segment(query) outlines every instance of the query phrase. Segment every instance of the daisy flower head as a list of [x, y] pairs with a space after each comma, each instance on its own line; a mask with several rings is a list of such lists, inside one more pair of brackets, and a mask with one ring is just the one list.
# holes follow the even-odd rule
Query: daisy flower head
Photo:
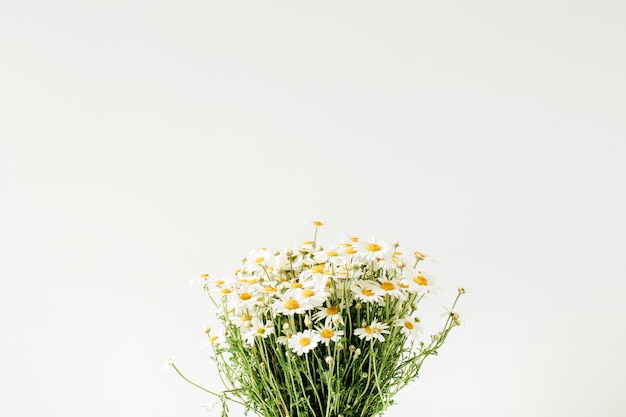
[[361, 339], [365, 339], [366, 341], [370, 341], [379, 340], [380, 342], [384, 342], [384, 338], [383, 334], [389, 334], [388, 325], [384, 323], [379, 322], [374, 318], [371, 323], [364, 327], [355, 329], [353, 334]]
[[314, 307], [306, 298], [302, 297], [301, 293], [290, 291], [288, 291], [283, 294], [278, 294], [276, 300], [271, 305], [272, 309], [277, 313], [288, 315], [301, 314]]
[[249, 330], [242, 334], [242, 337], [246, 343], [250, 345], [254, 345], [255, 338], [259, 337], [262, 338], [266, 338], [270, 336], [274, 331], [273, 325], [272, 321], [265, 323], [261, 320], [255, 319], [252, 324]]
[[403, 300], [406, 299], [406, 294], [402, 290], [399, 280], [382, 277], [378, 279], [380, 283], [380, 288], [384, 291], [384, 295], [393, 298], [398, 298]]
[[192, 286], [196, 284], [199, 284], [206, 285], [210, 276], [210, 274], [206, 273], [204, 273], [190, 280], [189, 285]]
[[440, 317], [449, 317], [449, 319], [453, 321], [456, 326], [460, 326], [462, 323], [461, 317], [466, 315], [464, 315], [464, 314], [454, 310], [444, 307], [445, 311], [445, 312], [440, 315]]
[[207, 339], [199, 344], [198, 343], [197, 349], [201, 349], [206, 347], [211, 346], [216, 349], [221, 347], [226, 344], [226, 339], [223, 333], [212, 334], [209, 332], [204, 332], [207, 333]]
[[296, 288], [285, 291], [285, 295], [289, 294], [295, 298], [301, 300], [304, 305], [306, 310], [323, 305], [328, 298], [330, 294], [323, 288], [318, 290], [314, 287], [306, 287], [302, 288]]
[[424, 261], [437, 262], [437, 260], [430, 255], [419, 251], [413, 251], [414, 262], [414, 266], [416, 266], [419, 262]]
[[236, 278], [233, 276], [220, 276], [215, 278], [208, 281], [209, 291], [220, 296], [230, 297], [233, 292], [236, 288], [238, 284]]
[[300, 356], [307, 353], [313, 349], [320, 343], [321, 337], [318, 333], [312, 330], [304, 330], [293, 335], [288, 341], [288, 346], [296, 353]]
[[375, 283], [371, 281], [356, 280], [351, 287], [351, 290], [355, 298], [361, 301], [366, 302], [378, 303], [382, 302], [385, 292], [380, 286]]
[[339, 307], [337, 305], [329, 304], [327, 301], [327, 305], [323, 307], [320, 307], [318, 311], [313, 315], [313, 319], [318, 322], [324, 319], [324, 325], [328, 327], [331, 323], [338, 324], [343, 324], [343, 319], [341, 315]]
[[423, 292], [436, 294], [440, 287], [437, 284], [437, 280], [430, 274], [420, 270], [415, 271], [411, 271], [407, 278], [405, 278], [401, 281], [406, 287], [408, 292]]
[[321, 342], [328, 346], [330, 341], [337, 342], [341, 336], [345, 333], [341, 330], [336, 329], [332, 326], [328, 325], [324, 325], [322, 326], [317, 326], [315, 329], [320, 335]]
[[260, 248], [255, 250], [251, 251], [246, 259], [245, 266], [247, 270], [255, 272], [260, 272], [268, 266], [274, 262], [274, 253], [266, 248]]
[[405, 316], [405, 317], [398, 319], [395, 325], [400, 328], [400, 332], [410, 340], [416, 340], [419, 336], [423, 329], [420, 323], [420, 319], [416, 317], [410, 316]]
[[388, 259], [392, 255], [393, 251], [393, 247], [386, 242], [371, 237], [368, 241], [360, 241], [355, 244], [357, 249], [357, 253], [364, 258], [370, 261], [376, 261], [380, 259]]
[[329, 262], [336, 265], [342, 263], [342, 249], [338, 247], [331, 247], [331, 248], [319, 251], [314, 254], [313, 258], [317, 263], [322, 264]]
[[255, 317], [248, 311], [244, 311], [239, 314], [233, 315], [230, 320], [243, 331], [247, 331], [253, 327]]

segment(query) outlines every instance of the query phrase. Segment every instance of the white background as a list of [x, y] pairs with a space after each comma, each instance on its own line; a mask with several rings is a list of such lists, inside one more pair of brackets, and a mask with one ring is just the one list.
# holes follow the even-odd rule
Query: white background
[[625, 410], [626, 243], [624, 142], [626, 133], [626, 3], [619, 1], [274, 1], [0, 1], [0, 359], [0, 416], [219, 416], [219, 406], [209, 414], [201, 407], [215, 401], [171, 373], [159, 373], [167, 358], [181, 349], [177, 362], [193, 379], [217, 390], [220, 386], [206, 352], [195, 348], [213, 318], [208, 298], [188, 281], [204, 272], [221, 272], [237, 265], [241, 256], [260, 245], [278, 249], [309, 238], [313, 229], [302, 222], [320, 218], [331, 225], [320, 232], [322, 242], [333, 242], [345, 233], [398, 241], [438, 258], [430, 267], [442, 286], [441, 299], [432, 299], [435, 310], [453, 298], [457, 284], [472, 290], [459, 306], [467, 321], [453, 333], [439, 356], [427, 361], [418, 380], [401, 393], [387, 415], [547, 417], [622, 417]]

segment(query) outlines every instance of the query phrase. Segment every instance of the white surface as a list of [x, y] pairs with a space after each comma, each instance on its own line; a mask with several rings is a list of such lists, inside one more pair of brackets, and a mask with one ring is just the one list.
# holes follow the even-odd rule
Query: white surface
[[279, 248], [309, 238], [311, 230], [301, 222], [318, 217], [333, 225], [322, 232], [322, 241], [333, 241], [345, 232], [408, 243], [439, 258], [436, 273], [448, 292], [460, 283], [471, 290], [459, 309], [469, 315], [466, 326], [455, 331], [439, 357], [426, 362], [420, 379], [402, 393], [388, 415], [459, 416], [553, 417], [623, 417], [625, 376], [626, 275], [623, 258], [626, 247], [624, 141], [626, 130], [626, 3], [615, 1], [276, 2], [4, 1], [0, 5], [0, 316], [2, 332], [1, 416], [202, 416], [213, 401], [172, 374], [158, 373], [166, 358], [181, 349], [178, 364], [198, 381], [218, 388], [212, 365], [195, 346], [213, 315], [207, 297], [187, 282], [200, 273], [233, 267], [247, 251], [262, 245]]

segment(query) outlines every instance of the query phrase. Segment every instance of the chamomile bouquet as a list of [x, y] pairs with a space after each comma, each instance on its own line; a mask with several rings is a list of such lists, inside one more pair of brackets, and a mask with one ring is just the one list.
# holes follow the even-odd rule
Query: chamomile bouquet
[[206, 331], [212, 354], [225, 387], [221, 392], [210, 391], [188, 380], [174, 364], [169, 363], [186, 380], [221, 399], [223, 416], [228, 414], [228, 401], [235, 401], [262, 417], [374, 417], [390, 406], [396, 393], [416, 378], [425, 359], [436, 354], [453, 328], [462, 324], [455, 305], [465, 290], [459, 287], [451, 306], [445, 314], [439, 331], [424, 338], [418, 305], [438, 288], [435, 279], [422, 269], [422, 262], [429, 257], [418, 251], [405, 251], [398, 242], [390, 243], [376, 239], [346, 238], [335, 244], [321, 246], [317, 241], [317, 233], [322, 223], [315, 220], [315, 238], [296, 247], [275, 251], [264, 248], [253, 251], [243, 259], [240, 267], [227, 276], [201, 275], [200, 281], [216, 307], [217, 316], [224, 325], [220, 332]]

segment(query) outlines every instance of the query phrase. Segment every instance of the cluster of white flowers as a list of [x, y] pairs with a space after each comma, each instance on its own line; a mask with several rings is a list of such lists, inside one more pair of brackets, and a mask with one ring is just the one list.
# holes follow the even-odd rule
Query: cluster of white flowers
[[[427, 257], [419, 251], [403, 252], [396, 241], [392, 244], [376, 239], [362, 240], [356, 237], [347, 237], [335, 245], [323, 247], [312, 241], [305, 242], [299, 247], [274, 252], [264, 248], [252, 251], [243, 261], [243, 266], [227, 276], [202, 275], [201, 281], [219, 307], [218, 315], [226, 325], [226, 329], [235, 329], [245, 344], [253, 346], [258, 339], [272, 337], [298, 355], [303, 355], [321, 345], [340, 343], [351, 334], [367, 342], [384, 342], [387, 335], [394, 331], [413, 341], [417, 339], [422, 329], [416, 314], [417, 303], [424, 295], [437, 289], [435, 279], [416, 266]], [[209, 335], [209, 342], [223, 346], [228, 338], [221, 334]], [[360, 317], [357, 324], [354, 312], [364, 309], [371, 312]], [[322, 224], [315, 221], [316, 228]], [[376, 310], [386, 314], [375, 314]]]
[[198, 280], [217, 307], [217, 314], [225, 328], [220, 332], [205, 329], [208, 339], [204, 343], [214, 346], [212, 355], [226, 389], [221, 392], [211, 391], [187, 379], [170, 359], [168, 363], [182, 378], [222, 401], [224, 416], [227, 412], [226, 401], [233, 401], [260, 415], [337, 416], [355, 417], [380, 414], [391, 404], [393, 395], [417, 377], [426, 357], [437, 354], [452, 328], [461, 325], [461, 320], [455, 308], [465, 288], [459, 288], [451, 307], [444, 314], [445, 319], [439, 331], [421, 339], [422, 327], [416, 309], [424, 297], [438, 289], [434, 278], [422, 270], [422, 261], [430, 259], [421, 252], [404, 250], [397, 242], [389, 243], [373, 238], [365, 240], [350, 236], [329, 247], [318, 244], [317, 235], [321, 222], [315, 221], [314, 239], [278, 252], [263, 248], [253, 251], [243, 259], [240, 268], [225, 275], [203, 274]]

